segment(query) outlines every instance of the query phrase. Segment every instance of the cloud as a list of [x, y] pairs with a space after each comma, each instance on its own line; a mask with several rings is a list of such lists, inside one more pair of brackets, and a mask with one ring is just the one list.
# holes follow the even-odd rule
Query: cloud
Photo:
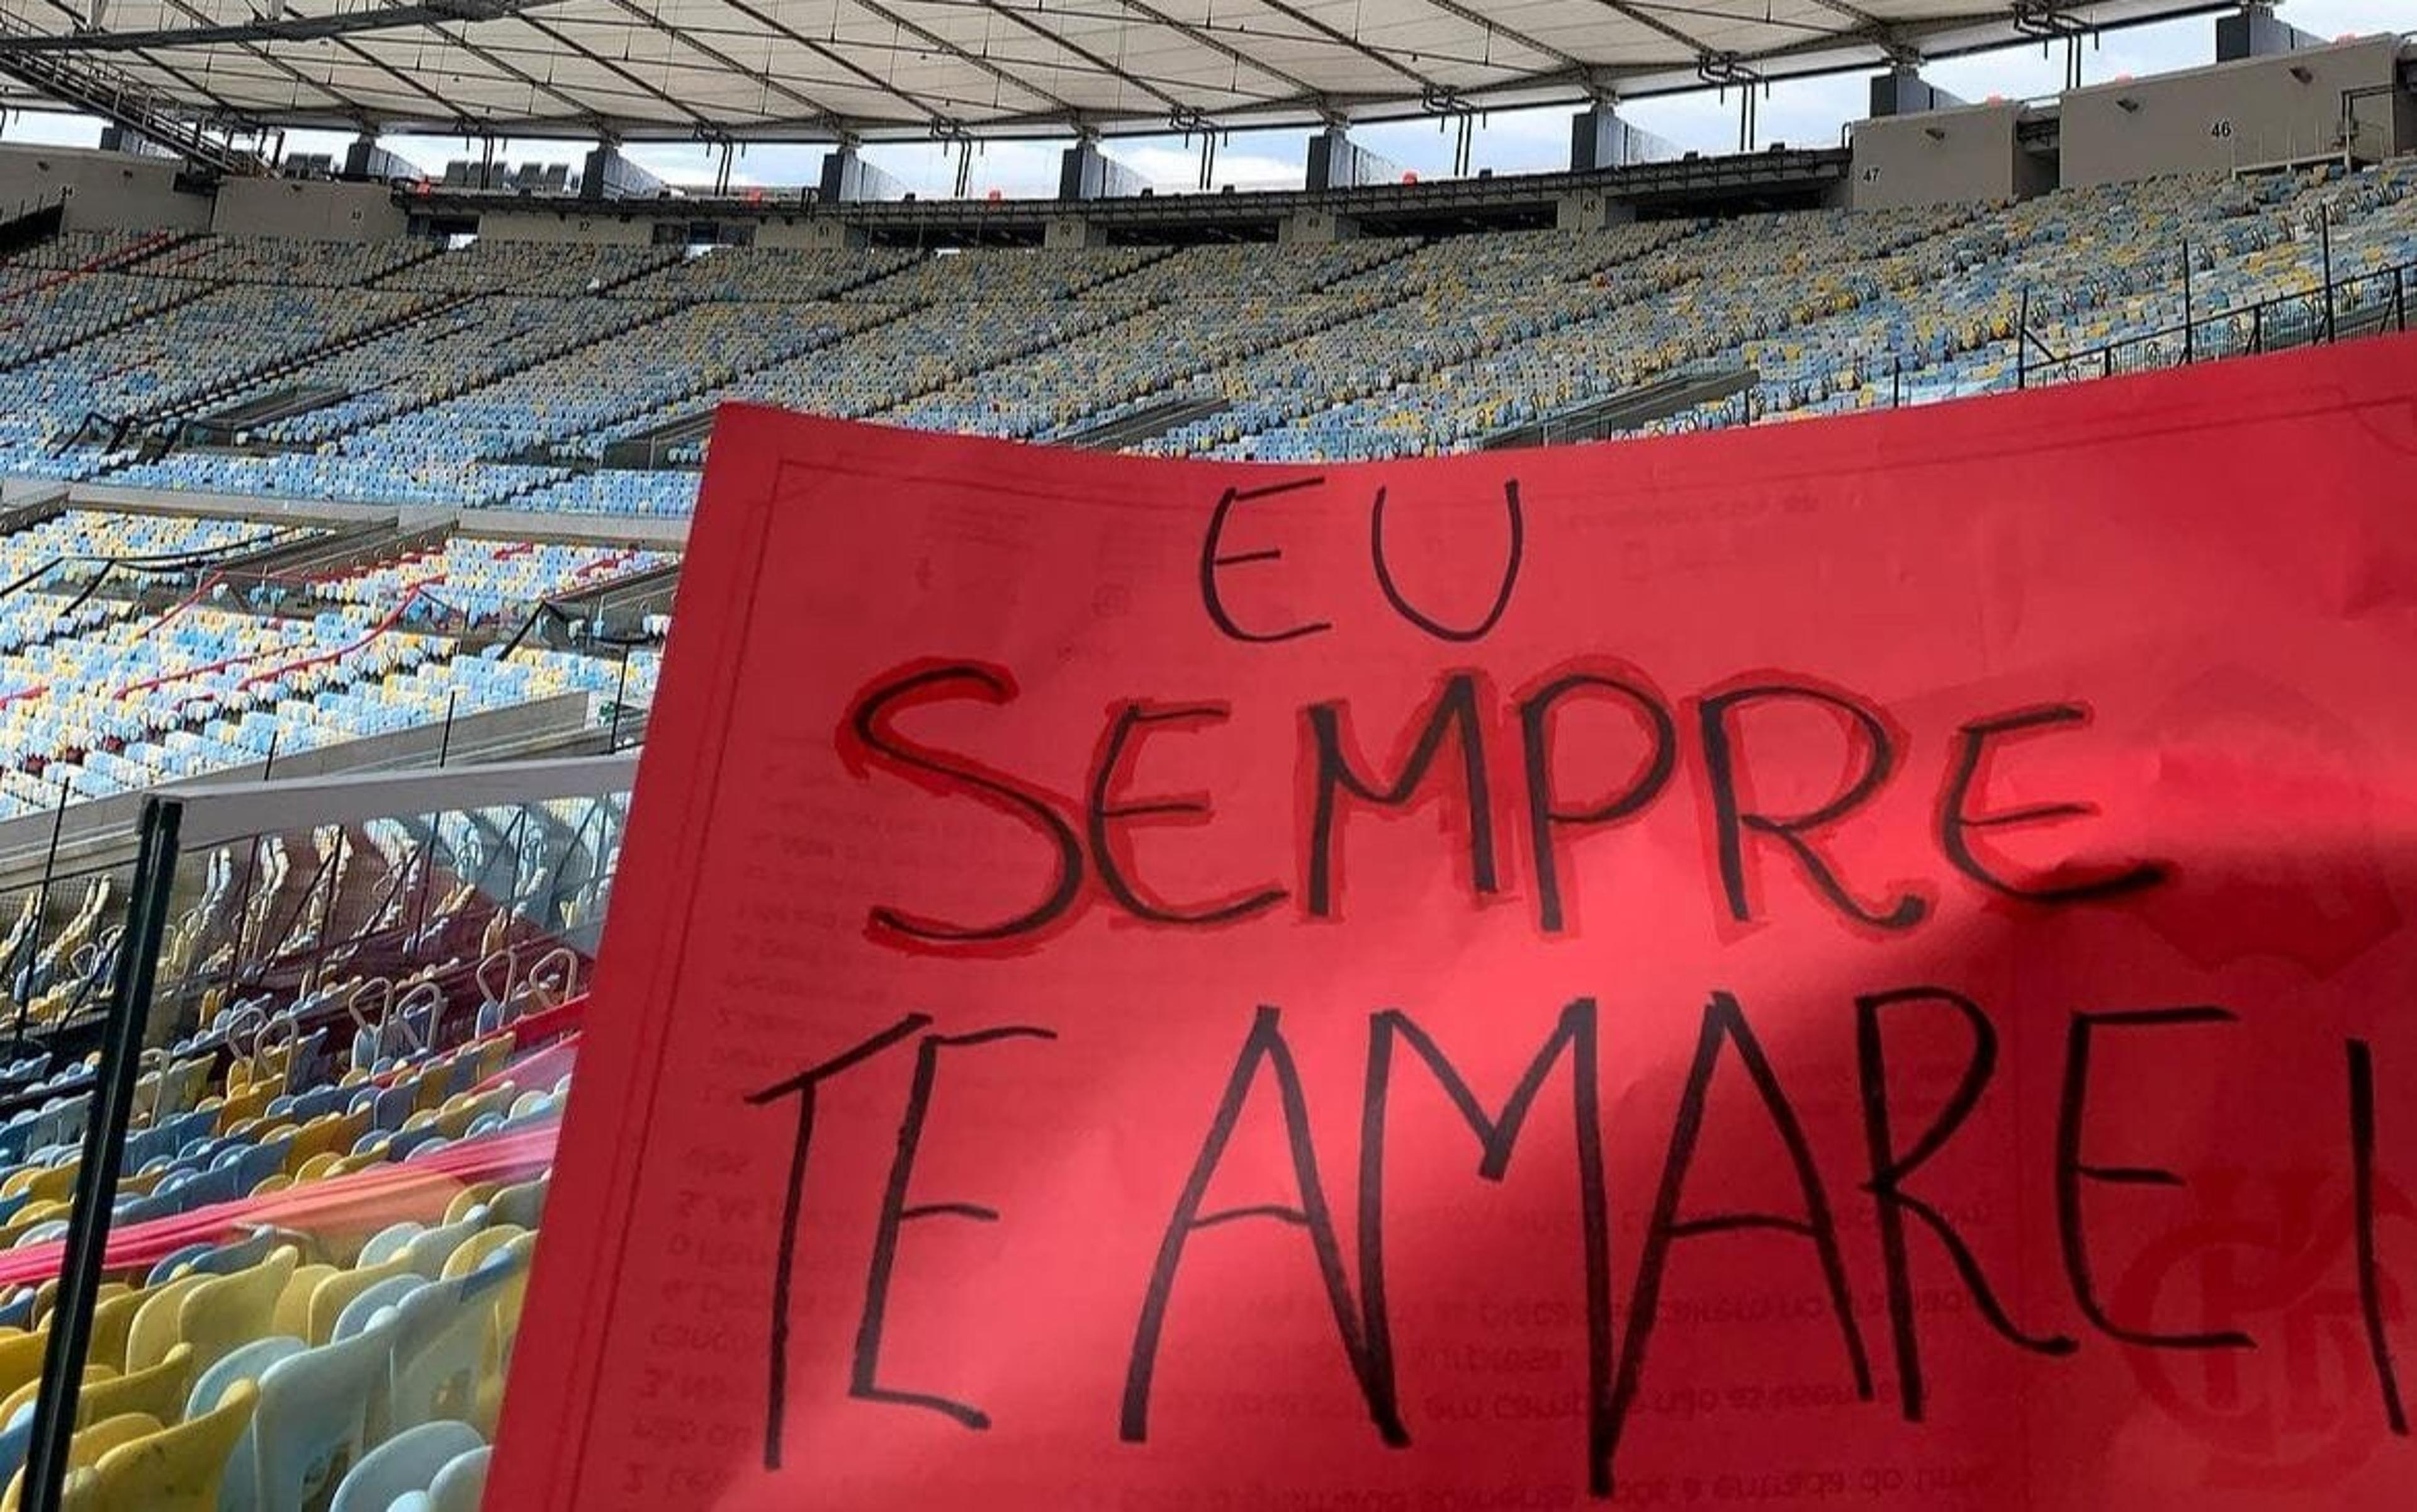
[[2328, 40], [2346, 36], [2408, 30], [2411, 21], [2403, 0], [2289, 0], [2279, 8], [2278, 15], [2297, 27]]
[[7, 140], [16, 144], [90, 147], [98, 146], [102, 128], [101, 122], [92, 117], [47, 112], [21, 112], [8, 118]]
[[[1221, 144], [1214, 166], [1212, 190], [1229, 186], [1244, 190], [1299, 188], [1302, 178], [1306, 138], [1295, 137], [1291, 154], [1280, 154], [1271, 144], [1261, 144], [1258, 150], [1238, 150], [1232, 145]], [[1198, 185], [1199, 150], [1196, 142], [1187, 146], [1180, 138], [1156, 138], [1108, 144], [1107, 155], [1140, 174], [1162, 192], [1193, 191]]]
[[[1053, 196], [1056, 191], [1060, 153], [1065, 142], [976, 142], [968, 183], [968, 194], [981, 199], [995, 190], [1007, 197]], [[897, 179], [920, 197], [946, 197], [953, 191], [959, 149], [950, 144], [930, 142], [867, 144], [860, 155]]]

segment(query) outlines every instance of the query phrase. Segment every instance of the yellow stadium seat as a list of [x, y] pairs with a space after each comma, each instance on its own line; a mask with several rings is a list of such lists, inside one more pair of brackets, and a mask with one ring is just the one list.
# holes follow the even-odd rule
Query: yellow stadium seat
[[281, 1246], [261, 1263], [234, 1275], [209, 1277], [184, 1297], [179, 1317], [179, 1337], [195, 1348], [195, 1371], [205, 1371], [237, 1347], [267, 1334], [281, 1292], [297, 1266], [300, 1255], [294, 1246]]
[[148, 1294], [135, 1289], [119, 1286], [113, 1291], [108, 1291], [95, 1304], [87, 1356], [88, 1365], [98, 1363], [123, 1369], [129, 1328]]
[[123, 1365], [129, 1370], [145, 1369], [161, 1362], [182, 1337], [180, 1310], [186, 1297], [197, 1287], [214, 1277], [187, 1274], [139, 1293], [143, 1300], [129, 1324]]
[[268, 1333], [273, 1336], [281, 1336], [306, 1339], [310, 1337], [310, 1314], [312, 1298], [320, 1283], [340, 1273], [340, 1267], [327, 1262], [299, 1265], [287, 1280], [279, 1296], [272, 1313]]
[[[102, 1421], [75, 1434], [69, 1443], [69, 1467], [88, 1470], [109, 1452], [160, 1432], [162, 1426], [156, 1420], [136, 1413]], [[11, 1479], [5, 1496], [0, 1498], [0, 1512], [17, 1512], [23, 1504], [24, 1475], [21, 1468]], [[89, 1486], [89, 1480], [81, 1480], [79, 1486]], [[91, 1505], [95, 1504], [69, 1503], [73, 1505]]]
[[229, 1388], [216, 1409], [173, 1427], [121, 1443], [97, 1457], [93, 1478], [69, 1504], [78, 1512], [216, 1512], [224, 1468], [233, 1450], [251, 1423], [259, 1397], [256, 1383], [247, 1381]]
[[180, 1417], [195, 1374], [195, 1354], [190, 1344], [178, 1343], [160, 1364], [145, 1371], [88, 1377], [79, 1394], [77, 1420], [79, 1428], [129, 1413], [145, 1415], [166, 1424]]
[[410, 1273], [407, 1256], [399, 1254], [378, 1265], [342, 1270], [322, 1280], [311, 1298], [308, 1315], [310, 1326], [308, 1341], [314, 1346], [326, 1344], [333, 1336], [335, 1325], [345, 1306], [383, 1279]]

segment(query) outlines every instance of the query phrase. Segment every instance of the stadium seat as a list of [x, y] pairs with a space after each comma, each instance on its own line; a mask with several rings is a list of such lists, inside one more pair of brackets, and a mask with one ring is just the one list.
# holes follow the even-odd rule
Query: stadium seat
[[342, 1479], [329, 1512], [388, 1512], [406, 1494], [428, 1489], [451, 1462], [485, 1444], [477, 1429], [460, 1422], [438, 1420], [420, 1424], [399, 1434], [372, 1452]]
[[261, 1377], [261, 1401], [252, 1432], [250, 1474], [257, 1512], [300, 1512], [324, 1504], [328, 1490], [362, 1461], [370, 1444], [372, 1422], [382, 1419], [391, 1367], [397, 1320], [389, 1313], [344, 1338], [277, 1360]]
[[63, 1505], [83, 1512], [217, 1512], [225, 1465], [234, 1447], [252, 1418], [258, 1388], [246, 1381], [231, 1388], [214, 1410], [163, 1428], [140, 1417], [120, 1417], [100, 1425], [134, 1423], [145, 1425], [150, 1430], [126, 1438], [96, 1456], [89, 1475], [70, 1478]]

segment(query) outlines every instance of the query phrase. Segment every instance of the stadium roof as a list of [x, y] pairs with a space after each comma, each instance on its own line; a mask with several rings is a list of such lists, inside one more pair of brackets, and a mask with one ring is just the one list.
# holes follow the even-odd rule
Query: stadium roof
[[31, 94], [92, 109], [99, 97], [218, 125], [702, 140], [1150, 132], [1378, 118], [1655, 93], [1946, 55], [2224, 7], [2207, 0], [0, 0], [0, 69]]

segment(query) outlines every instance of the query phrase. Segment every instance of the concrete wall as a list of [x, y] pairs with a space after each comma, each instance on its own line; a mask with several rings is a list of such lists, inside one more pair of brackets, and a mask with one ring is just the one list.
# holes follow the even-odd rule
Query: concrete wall
[[0, 213], [15, 214], [19, 206], [57, 200], [66, 191], [65, 229], [202, 231], [209, 227], [212, 201], [205, 195], [178, 192], [174, 186], [178, 164], [173, 160], [86, 149], [30, 145], [0, 145]]
[[[457, 714], [448, 746], [442, 721], [281, 756], [273, 771], [277, 779], [433, 768], [441, 749], [452, 767], [508, 759], [569, 742], [591, 723], [592, 695], [571, 692], [505, 709]], [[68, 804], [61, 830], [57, 859], [62, 875], [130, 862], [134, 854], [138, 824], [146, 795], [135, 792]], [[38, 881], [49, 848], [53, 813], [37, 813], [0, 822], [0, 892], [21, 889]], [[151, 791], [168, 793], [197, 787], [263, 778], [263, 766], [249, 764], [160, 785]], [[312, 822], [307, 815], [296, 816], [297, 826]]]
[[306, 240], [357, 242], [396, 239], [406, 234], [407, 218], [385, 184], [261, 179], [229, 180], [220, 183], [210, 228], [219, 234], [268, 236]]
[[2024, 189], [2015, 130], [2024, 112], [2020, 104], [2003, 103], [1863, 120], [1853, 126], [1850, 203], [1859, 209], [2014, 199]]
[[460, 512], [454, 522], [459, 535], [511, 540], [532, 540], [674, 549], [685, 547], [691, 523], [686, 517], [618, 515], [566, 511], [516, 511], [506, 509], [469, 509]]
[[2342, 141], [2343, 91], [2393, 84], [2400, 47], [2396, 38], [2384, 37], [2224, 64], [2180, 73], [2097, 85], [2065, 94], [2061, 101], [2062, 181], [2067, 187], [2104, 184], [2182, 172], [2206, 172], [2336, 154], [2352, 145], [2363, 160], [2374, 160], [2417, 145], [2406, 139], [2407, 112], [2389, 98], [2372, 97], [2353, 101], [2356, 142]]
[[479, 236], [499, 241], [575, 242], [589, 244], [652, 245], [655, 221], [645, 218], [626, 218], [608, 208], [569, 206], [562, 209], [500, 210], [480, 213]]
[[53, 481], [23, 477], [0, 478], [0, 510], [12, 511], [55, 498], [64, 499], [68, 492], [67, 484]]
[[1063, 215], [1050, 217], [1043, 225], [1044, 247], [1050, 250], [1082, 250], [1096, 245], [1106, 245], [1104, 235], [1097, 234], [1097, 229], [1079, 216]]
[[766, 221], [757, 226], [753, 245], [766, 248], [811, 248], [832, 251], [868, 246], [869, 238], [862, 226], [853, 225], [831, 215], [801, 215], [793, 221]]
[[153, 488], [98, 481], [75, 481], [66, 487], [70, 505], [152, 513], [242, 518], [322, 525], [390, 524], [396, 522], [400, 506], [191, 490]]
[[1556, 225], [1562, 231], [1591, 231], [1634, 221], [1634, 206], [1614, 200], [1598, 189], [1561, 193], [1556, 197]]
[[686, 541], [690, 522], [682, 517], [630, 516], [573, 512], [466, 508], [455, 510], [418, 505], [380, 505], [276, 496], [151, 488], [99, 482], [79, 482], [63, 486], [36, 480], [0, 480], [0, 501], [11, 506], [31, 503], [63, 492], [69, 505], [137, 512], [328, 525], [385, 524], [407, 531], [447, 527], [461, 534], [509, 539], [677, 547]]
[[1279, 243], [1325, 243], [1356, 238], [1360, 234], [1357, 222], [1330, 209], [1313, 208], [1285, 216], [1278, 224]]

